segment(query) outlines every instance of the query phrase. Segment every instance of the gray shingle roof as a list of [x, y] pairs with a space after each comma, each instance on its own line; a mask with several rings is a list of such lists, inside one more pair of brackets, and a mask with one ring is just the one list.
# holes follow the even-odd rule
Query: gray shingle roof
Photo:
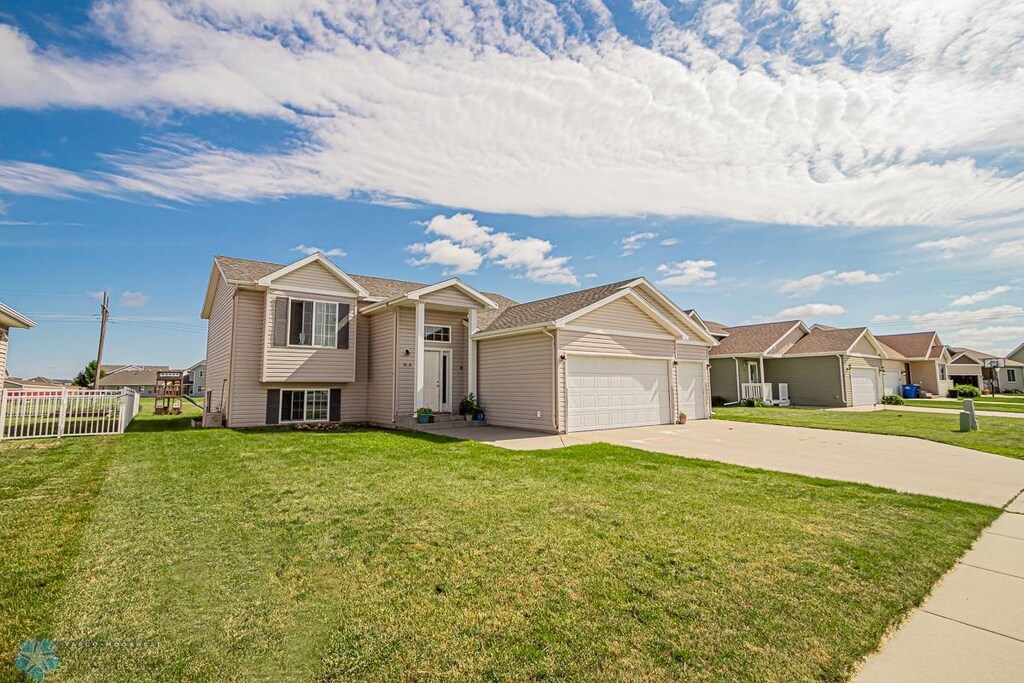
[[[101, 377], [98, 383], [99, 387], [110, 386], [144, 386], [155, 385], [157, 372], [170, 370], [169, 366], [164, 365], [142, 366], [120, 365], [111, 365], [103, 364], [101, 368], [101, 373], [108, 373]], [[120, 368], [133, 368], [119, 371]]]
[[635, 279], [630, 279], [534, 301], [511, 306], [500, 312], [491, 324], [484, 328], [488, 331], [508, 329], [554, 321], [610, 296]]
[[711, 350], [711, 355], [761, 354], [765, 352], [801, 321], [795, 320], [784, 321], [738, 326], [725, 328], [729, 335], [720, 341], [719, 346]]
[[802, 338], [786, 351], [784, 355], [839, 353], [846, 352], [866, 329], [865, 327], [839, 329], [828, 327], [818, 327]]

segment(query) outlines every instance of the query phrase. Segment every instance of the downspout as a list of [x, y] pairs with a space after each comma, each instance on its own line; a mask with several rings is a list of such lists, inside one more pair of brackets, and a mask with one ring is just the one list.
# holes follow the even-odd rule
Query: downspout
[[735, 368], [736, 388], [737, 402], [742, 401], [741, 386], [739, 364], [738, 357], [734, 357]]
[[839, 373], [842, 401], [844, 406], [847, 406], [845, 376], [845, 368], [842, 354], [836, 354], [839, 361], [839, 367], [840, 373]]
[[550, 337], [552, 341], [552, 348], [551, 365], [552, 371], [551, 375], [552, 383], [552, 417], [553, 427], [556, 433], [559, 433], [558, 393], [558, 355], [557, 340], [555, 334], [551, 333], [548, 329], [544, 328], [542, 332]]

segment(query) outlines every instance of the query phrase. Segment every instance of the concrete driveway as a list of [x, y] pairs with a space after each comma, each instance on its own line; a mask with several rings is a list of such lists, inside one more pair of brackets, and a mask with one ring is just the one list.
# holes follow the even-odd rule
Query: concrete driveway
[[1002, 507], [1024, 489], [1024, 461], [914, 438], [712, 420], [703, 420], [681, 425], [669, 425], [574, 433], [560, 436], [499, 427], [443, 430], [436, 432], [457, 438], [469, 438], [509, 449], [524, 450], [546, 449], [593, 442], [609, 442], [650, 451], [838, 480], [865, 483], [907, 492], [924, 494]]

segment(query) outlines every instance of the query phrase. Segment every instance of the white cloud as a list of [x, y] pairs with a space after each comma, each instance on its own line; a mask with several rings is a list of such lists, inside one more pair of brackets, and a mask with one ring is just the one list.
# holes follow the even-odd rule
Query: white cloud
[[779, 292], [799, 295], [813, 293], [819, 291], [828, 285], [849, 285], [873, 283], [881, 283], [892, 277], [894, 273], [871, 273], [861, 270], [839, 272], [834, 270], [830, 270], [819, 274], [810, 275], [799, 279], [786, 282], [780, 286]]
[[91, 298], [98, 301], [102, 301], [104, 297], [105, 292], [101, 291], [86, 291], [86, 295]]
[[794, 318], [819, 317], [841, 315], [847, 311], [843, 306], [835, 304], [811, 303], [780, 310], [778, 314], [779, 317]]
[[644, 246], [645, 243], [657, 237], [658, 234], [654, 232], [641, 232], [639, 233], [632, 233], [621, 240], [622, 251], [621, 256], [629, 256]]
[[0, 191], [58, 197], [93, 193], [186, 201], [319, 195], [387, 202], [416, 202], [529, 215], [681, 215], [803, 225], [952, 225], [1024, 210], [1024, 176], [1014, 173], [1024, 127], [1018, 105], [1024, 98], [1024, 80], [1007, 77], [1024, 67], [1019, 43], [1024, 5], [1010, 0], [979, 2], [799, 0], [787, 9], [768, 1], [748, 12], [729, 2], [709, 4], [686, 26], [659, 3], [638, 3], [636, 15], [649, 39], [641, 46], [619, 33], [606, 7], [585, 3], [573, 8], [537, 3], [468, 8], [461, 3], [338, 3], [327, 0], [280, 2], [107, 0], [94, 4], [90, 20], [111, 51], [87, 57], [57, 44], [38, 45], [12, 25], [0, 24], [0, 102], [10, 109], [70, 108], [138, 112], [220, 113], [281, 121], [292, 129], [275, 147], [247, 153], [210, 141], [163, 137], [156, 149], [108, 150], [98, 170], [78, 172], [13, 161], [0, 162]]
[[902, 316], [897, 314], [878, 314], [873, 316], [870, 320], [872, 323], [876, 323], [893, 322], [901, 320]]
[[977, 292], [972, 294], [959, 296], [950, 303], [950, 306], [959, 306], [972, 305], [980, 303], [1000, 294], [1011, 291], [1011, 287], [1004, 285], [999, 285], [990, 289]]
[[1024, 336], [1024, 325], [999, 325], [983, 327], [970, 327], [958, 329], [943, 335], [943, 341], [952, 345], [973, 348], [997, 355], [1006, 354], [1014, 348]]
[[676, 238], [666, 238], [659, 242], [660, 246], [672, 246], [676, 245], [680, 243], [680, 239]]
[[144, 306], [150, 299], [150, 297], [140, 292], [129, 290], [124, 290], [120, 297], [120, 305], [126, 307], [131, 307], [135, 308]]
[[597, 273], [590, 272], [586, 273], [582, 276], [585, 279], [595, 279], [598, 277]]
[[943, 326], [954, 327], [961, 327], [1010, 320], [1024, 316], [1024, 308], [1016, 305], [1007, 304], [992, 307], [970, 310], [952, 310], [913, 314], [906, 317], [908, 321], [916, 325], [930, 328]]
[[717, 263], [712, 260], [687, 260], [658, 265], [657, 270], [661, 277], [656, 284], [666, 287], [702, 286], [711, 286], [717, 284], [717, 272], [713, 270]]
[[516, 272], [517, 276], [539, 283], [578, 285], [579, 281], [569, 265], [569, 257], [551, 256], [554, 245], [549, 241], [533, 237], [519, 238], [508, 232], [497, 232], [493, 228], [480, 225], [472, 214], [459, 213], [451, 216], [437, 215], [428, 222], [424, 233], [440, 237], [429, 242], [412, 244], [407, 248], [411, 253], [424, 255], [409, 262], [415, 265], [443, 265], [450, 273], [465, 274], [474, 273], [485, 261]]
[[954, 237], [920, 242], [916, 246], [920, 249], [939, 252], [943, 258], [951, 258], [955, 255], [957, 251], [967, 249], [975, 245], [977, 240], [973, 237], [961, 235]]
[[309, 246], [302, 244], [298, 244], [290, 250], [293, 251], [298, 252], [308, 256], [318, 252], [328, 257], [342, 257], [346, 256], [346, 252], [340, 248], [331, 248], [325, 249], [314, 246]]
[[990, 256], [996, 259], [1020, 259], [1024, 258], [1024, 240], [1012, 240], [1014, 241], [1003, 242], [992, 249]]

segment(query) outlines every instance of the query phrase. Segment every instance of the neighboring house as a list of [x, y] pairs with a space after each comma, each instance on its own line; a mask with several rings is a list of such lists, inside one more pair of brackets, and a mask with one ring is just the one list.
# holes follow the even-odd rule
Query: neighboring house
[[553, 432], [673, 423], [680, 411], [692, 420], [709, 417], [708, 349], [717, 342], [706, 330], [646, 280], [638, 278], [522, 304], [497, 294], [480, 292], [457, 278], [429, 284], [347, 274], [318, 252], [290, 265], [219, 256], [215, 258], [201, 315], [209, 321], [207, 357], [207, 411], [222, 413], [226, 426], [242, 427], [293, 422], [331, 421], [395, 427], [411, 424], [416, 408], [427, 407], [436, 412], [457, 412], [460, 399], [469, 392], [476, 394], [490, 424]]
[[884, 363], [888, 380], [885, 385], [886, 393], [897, 393], [899, 384], [918, 384], [925, 395], [945, 396], [952, 386], [947, 367], [951, 359], [948, 349], [942, 343], [935, 331], [900, 334], [880, 335], [876, 338], [886, 350], [888, 358]]
[[150, 397], [154, 395], [157, 372], [170, 370], [169, 366], [129, 365], [105, 365], [101, 365], [101, 377], [98, 383], [98, 388], [110, 390], [128, 388], [144, 396]]
[[1003, 358], [975, 350], [962, 347], [949, 347], [951, 358], [948, 370], [951, 381], [955, 384], [969, 384], [996, 393], [1012, 390], [1024, 390], [1024, 363], [1010, 358]]
[[730, 327], [719, 327], [720, 344], [710, 352], [712, 392], [730, 403], [749, 398], [762, 398], [766, 400], [786, 400], [795, 405], [832, 407], [873, 405], [881, 401], [884, 386], [883, 369], [884, 350], [867, 327], [839, 329], [819, 325], [809, 328], [799, 319]]
[[1005, 358], [1005, 368], [996, 368], [996, 375], [999, 391], [1013, 390], [1024, 391], [1024, 342], [1012, 351]]
[[206, 362], [204, 359], [185, 370], [184, 387], [187, 395], [192, 396], [204, 396], [206, 387]]
[[56, 380], [40, 376], [31, 378], [9, 377], [4, 381], [4, 388], [11, 389], [38, 389], [45, 390], [66, 388], [73, 389], [78, 389], [72, 385], [71, 380], [60, 379]]
[[30, 319], [0, 302], [0, 389], [4, 388], [4, 379], [7, 375], [6, 365], [8, 352], [9, 336], [11, 329], [28, 329], [35, 327], [35, 323]]

